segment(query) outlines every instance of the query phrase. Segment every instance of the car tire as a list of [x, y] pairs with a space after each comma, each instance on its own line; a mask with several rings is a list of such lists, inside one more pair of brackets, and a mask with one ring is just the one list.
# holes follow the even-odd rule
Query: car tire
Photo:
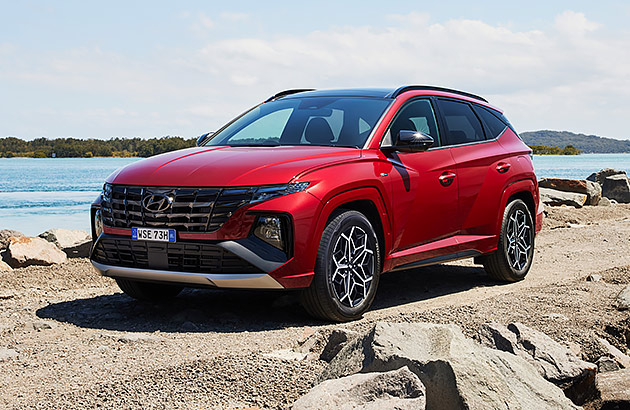
[[138, 281], [122, 278], [115, 278], [116, 281], [120, 289], [129, 296], [138, 300], [157, 302], [173, 298], [177, 296], [182, 291], [183, 287], [175, 285], [151, 283]]
[[503, 217], [497, 251], [482, 258], [484, 267], [489, 276], [494, 279], [505, 282], [515, 282], [524, 279], [530, 268], [533, 261], [535, 229], [530, 212], [526, 204], [520, 198], [510, 202], [506, 207]]
[[341, 322], [358, 319], [369, 309], [374, 299], [379, 280], [381, 268], [381, 252], [378, 239], [370, 222], [362, 213], [350, 210], [336, 212], [329, 221], [322, 234], [315, 266], [315, 274], [311, 285], [302, 292], [301, 301], [306, 311], [312, 316], [325, 320]]

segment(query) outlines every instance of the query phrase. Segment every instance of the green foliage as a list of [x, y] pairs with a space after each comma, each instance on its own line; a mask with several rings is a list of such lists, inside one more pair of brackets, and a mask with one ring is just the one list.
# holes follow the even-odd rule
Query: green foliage
[[567, 145], [564, 149], [556, 146], [536, 145], [529, 145], [533, 152], [533, 154], [542, 155], [578, 155], [582, 152], [571, 145]]
[[528, 146], [541, 146], [558, 147], [563, 146], [567, 147], [570, 145], [584, 153], [630, 153], [630, 140], [619, 140], [591, 135], [577, 134], [564, 131], [557, 131], [541, 130], [543, 131], [526, 132], [519, 134]]
[[167, 136], [160, 138], [143, 139], [139, 138], [114, 138], [107, 140], [89, 139], [85, 140], [74, 138], [60, 138], [56, 139], [38, 138], [31, 141], [25, 141], [15, 137], [0, 138], [0, 157], [24, 157], [45, 158], [54, 156], [59, 158], [92, 157], [131, 157], [135, 156], [146, 157], [171, 151], [195, 146], [196, 138], [187, 139], [176, 137]]

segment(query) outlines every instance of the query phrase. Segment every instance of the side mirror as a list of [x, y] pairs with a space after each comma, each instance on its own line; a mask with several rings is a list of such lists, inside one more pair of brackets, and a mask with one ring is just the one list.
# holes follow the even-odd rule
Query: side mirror
[[206, 133], [198, 137], [196, 142], [196, 146], [201, 146], [206, 142], [210, 139], [209, 138], [215, 133], [209, 132], [211, 133]]
[[401, 130], [398, 135], [394, 148], [400, 151], [407, 152], [420, 152], [425, 151], [433, 145], [434, 139], [429, 135], [423, 132], [407, 130]]

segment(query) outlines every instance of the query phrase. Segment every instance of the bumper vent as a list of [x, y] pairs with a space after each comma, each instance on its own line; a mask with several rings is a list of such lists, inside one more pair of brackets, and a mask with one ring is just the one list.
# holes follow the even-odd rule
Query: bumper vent
[[170, 243], [136, 241], [125, 238], [102, 236], [96, 245], [92, 254], [92, 259], [97, 262], [108, 265], [147, 269], [155, 269], [181, 272], [204, 273], [222, 273], [226, 274], [235, 273], [261, 273], [261, 269], [254, 266], [230, 252], [218, 246], [207, 243], [186, 242]]
[[[214, 232], [221, 228], [233, 213], [239, 208], [250, 203], [254, 191], [250, 188], [162, 188], [115, 185], [107, 185], [104, 191], [102, 206], [103, 223], [107, 226], [117, 228], [129, 228], [137, 226], [175, 229], [179, 232]], [[170, 205], [163, 211], [158, 212], [148, 211], [143, 205], [143, 201], [153, 195], [170, 198]]]

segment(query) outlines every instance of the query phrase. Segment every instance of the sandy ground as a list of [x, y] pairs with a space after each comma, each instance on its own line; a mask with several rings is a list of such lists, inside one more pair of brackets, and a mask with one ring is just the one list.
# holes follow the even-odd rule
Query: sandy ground
[[[120, 293], [113, 280], [97, 276], [86, 259], [76, 259], [54, 267], [31, 267], [0, 274], [0, 348], [16, 351], [18, 356], [0, 361], [0, 409], [31, 409], [140, 408], [145, 409], [284, 408], [308, 390], [326, 363], [313, 359], [298, 360], [269, 357], [266, 353], [292, 348], [314, 331], [325, 335], [336, 327], [364, 330], [377, 321], [425, 321], [459, 324], [472, 338], [484, 321], [520, 321], [546, 333], [561, 342], [579, 346], [585, 359], [596, 360], [601, 348], [596, 339], [601, 336], [627, 352], [630, 335], [630, 313], [618, 311], [613, 305], [614, 297], [630, 280], [630, 206], [549, 209], [543, 231], [537, 236], [534, 266], [525, 281], [514, 284], [498, 284], [488, 279], [481, 268], [466, 261], [383, 275], [374, 306], [361, 321], [336, 326], [312, 320], [298, 307], [296, 293], [206, 290], [188, 290], [169, 304], [156, 305], [137, 302]], [[589, 283], [585, 278], [592, 273], [602, 274], [603, 281]]]

